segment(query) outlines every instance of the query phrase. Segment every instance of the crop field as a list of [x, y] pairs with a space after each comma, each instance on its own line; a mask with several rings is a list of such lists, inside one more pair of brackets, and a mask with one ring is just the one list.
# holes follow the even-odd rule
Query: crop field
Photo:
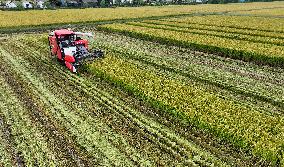
[[[284, 166], [284, 27], [283, 2], [240, 4], [179, 6], [103, 9], [68, 9], [52, 11], [23, 11], [24, 15], [41, 14], [47, 17], [41, 20], [21, 19], [22, 22], [10, 22], [6, 19], [9, 15], [14, 17], [19, 16], [18, 12], [0, 12], [1, 19], [0, 28], [11, 28], [0, 36], [0, 166], [6, 167], [17, 166], [173, 166]], [[57, 62], [56, 57], [51, 56], [47, 37], [51, 27], [44, 27], [48, 24], [59, 28], [65, 23], [80, 22], [80, 26], [76, 24], [71, 25], [77, 31], [92, 32], [96, 38], [89, 46], [104, 50], [105, 54], [104, 58], [96, 59], [81, 66], [78, 73], [72, 73], [64, 66]], [[55, 12], [63, 15], [69, 11], [82, 12], [82, 16], [75, 16], [86, 20], [70, 20], [62, 18], [59, 22], [48, 21]], [[109, 13], [101, 17], [94, 10], [103, 11]], [[89, 17], [82, 17], [90, 12], [95, 14]], [[28, 33], [18, 32], [19, 28], [23, 28]], [[35, 24], [43, 29], [32, 28]], [[99, 25], [93, 21], [102, 21]], [[118, 14], [110, 12], [115, 10]], [[268, 11], [263, 13], [255, 11]]]
[[[37, 26], [46, 26], [54, 24], [58, 24], [63, 25], [67, 23], [84, 23], [88, 22], [93, 23], [104, 21], [108, 21], [120, 19], [124, 20], [126, 19], [154, 17], [158, 17], [174, 15], [187, 15], [195, 13], [197, 14], [217, 12], [247, 11], [247, 12], [256, 10], [265, 9], [278, 9], [280, 10], [284, 8], [284, 2], [279, 1], [279, 2], [256, 3], [240, 4], [218, 5], [214, 4], [196, 5], [178, 5], [155, 7], [148, 6], [144, 7], [134, 7], [112, 8], [100, 8], [78, 9], [77, 10], [71, 9], [47, 10], [23, 11], [9, 11], [11, 12], [0, 11], [0, 33], [2, 29], [7, 29], [21, 27], [26, 26], [30, 27]], [[33, 17], [36, 15], [38, 17]]]
[[269, 17], [271, 16], [276, 17], [274, 16], [281, 18], [283, 18], [284, 14], [284, 12], [283, 8], [276, 8], [274, 9], [263, 9], [259, 10], [255, 9], [257, 10], [243, 11], [238, 11], [237, 14], [246, 15], [264, 16]]

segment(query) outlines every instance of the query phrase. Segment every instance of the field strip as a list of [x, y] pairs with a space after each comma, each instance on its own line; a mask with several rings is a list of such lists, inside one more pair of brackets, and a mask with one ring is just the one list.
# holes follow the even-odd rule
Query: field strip
[[[97, 40], [94, 44], [96, 48], [103, 48], [108, 51], [119, 53], [123, 56], [130, 59], [136, 60], [151, 66], [172, 72], [190, 79], [207, 84], [212, 85], [246, 96], [251, 97], [260, 101], [264, 101], [283, 108], [283, 79], [284, 81], [283, 75], [284, 71], [278, 70], [273, 71], [268, 67], [262, 67], [249, 64], [241, 64], [234, 60], [228, 60], [208, 55], [200, 55], [203, 53], [192, 53], [188, 50], [180, 51], [175, 47], [171, 47], [172, 51], [168, 51], [165, 46], [161, 45], [157, 47], [156, 45], [150, 42], [143, 42], [132, 38], [116, 35], [110, 35], [97, 33]], [[281, 111], [276, 111], [274, 112], [281, 113]]]
[[281, 46], [284, 44], [284, 40], [282, 39], [272, 38], [268, 37], [254, 36], [238, 34], [230, 33], [226, 33], [218, 31], [214, 31], [195, 29], [185, 27], [181, 27], [176, 24], [174, 25], [160, 23], [154, 22], [143, 21], [138, 23], [136, 22], [128, 22], [124, 24], [131, 25], [145, 27], [157, 29], [173, 31], [190, 34], [194, 34], [210, 36], [231, 39], [235, 40], [236, 39], [244, 41], [254, 42], [257, 43], [270, 44], [274, 45]]
[[67, 139], [62, 136], [62, 133], [54, 122], [43, 114], [43, 110], [47, 108], [40, 103], [37, 96], [33, 93], [33, 88], [30, 87], [29, 83], [25, 83], [20, 77], [16, 76], [12, 69], [9, 70], [10, 66], [6, 64], [1, 66], [2, 75], [13, 90], [15, 94], [22, 103], [22, 104], [28, 111], [29, 116], [35, 125], [41, 129], [41, 134], [45, 136], [49, 142], [48, 143], [48, 147], [52, 149], [56, 154], [53, 154], [59, 159], [62, 164], [69, 166], [75, 166], [75, 162], [79, 166], [89, 166], [75, 150], [79, 150], [73, 147], [75, 145], [70, 144], [71, 139]]
[[201, 25], [208, 26], [216, 26], [222, 28], [230, 28], [242, 30], [247, 31], [252, 31], [268, 33], [283, 33], [284, 31], [282, 24], [283, 26], [283, 19], [279, 18], [263, 18], [247, 16], [240, 16], [220, 15], [209, 15], [205, 16], [200, 16], [184, 17], [176, 18], [160, 19], [164, 21], [165, 21], [181, 23], [187, 24], [192, 25], [190, 24], [196, 25], [203, 26]]
[[149, 25], [160, 25], [162, 29], [163, 28], [168, 28], [170, 27], [174, 29], [172, 30], [182, 31], [191, 33], [198, 33], [206, 35], [218, 36], [226, 38], [232, 38], [245, 40], [255, 42], [265, 43], [278, 44], [280, 45], [284, 38], [284, 36], [282, 33], [270, 32], [257, 31], [237, 29], [238, 28], [227, 28], [215, 26], [214, 25], [210, 26], [195, 24], [186, 23], [175, 21], [169, 21], [165, 20], [146, 20], [139, 22], [129, 22], [132, 23], [145, 23]]
[[[283, 117], [267, 115], [249, 107], [247, 108], [231, 101], [225, 100], [217, 97], [213, 94], [208, 93], [201, 87], [194, 86], [183, 83], [172, 78], [165, 78], [161, 72], [157, 74], [153, 68], [142, 66], [137, 63], [108, 54], [106, 58], [100, 61], [92, 64], [89, 68], [89, 72], [93, 73], [122, 87], [127, 90], [132, 92], [138, 96], [143, 96], [142, 98], [147, 100], [155, 106], [165, 108], [170, 107], [168, 111], [179, 117], [187, 119], [199, 128], [208, 130], [223, 139], [231, 142], [241, 148], [252, 148], [253, 153], [275, 163], [282, 160], [280, 152], [281, 150]], [[264, 135], [266, 138], [259, 138]]]
[[[10, 138], [9, 137], [6, 131], [9, 129], [4, 129], [8, 127], [4, 125], [4, 121], [2, 117], [3, 117], [2, 114], [1, 107], [0, 109], [0, 166], [5, 166], [9, 167], [16, 166], [16, 164], [19, 166], [21, 166], [21, 164], [17, 164], [17, 163], [14, 157], [15, 153], [15, 149], [16, 148], [12, 147], [10, 143], [13, 141], [9, 140], [6, 140]], [[0, 78], [0, 83], [3, 83], [2, 78]]]
[[239, 40], [228, 39], [224, 38], [194, 34], [188, 34], [186, 33], [167, 30], [163, 30], [154, 28], [150, 28], [123, 24], [111, 24], [107, 25], [99, 26], [98, 29], [109, 32], [115, 32], [125, 34], [132, 37], [139, 38], [164, 44], [178, 46], [186, 48], [190, 48], [204, 52], [218, 54], [223, 56], [241, 60], [254, 62], [260, 64], [265, 64], [273, 66], [283, 66], [284, 61], [283, 56], [283, 47], [269, 44], [257, 43]]
[[[104, 103], [106, 103], [107, 101], [111, 101], [109, 99], [106, 99], [106, 101]], [[82, 83], [80, 83], [76, 85], [84, 85]], [[74, 81], [79, 80], [80, 78], [78, 78]], [[119, 110], [119, 108], [115, 108], [116, 110]], [[62, 75], [64, 75], [66, 73], [64, 72]], [[154, 123], [149, 123], [150, 125]], [[96, 91], [99, 91], [99, 90], [96, 90]], [[112, 104], [111, 102], [110, 104]], [[91, 92], [94, 93], [94, 92]], [[111, 98], [111, 97], [108, 97]], [[121, 111], [121, 112], [123, 112]], [[120, 103], [121, 103], [121, 102]], [[121, 110], [121, 109], [120, 109]], [[129, 112], [129, 111], [128, 111]]]
[[[188, 66], [185, 68], [180, 68], [174, 65], [172, 67], [168, 61], [164, 58], [157, 59], [151, 55], [147, 55], [139, 53], [133, 53], [136, 51], [124, 49], [117, 49], [119, 48], [112, 45], [107, 46], [102, 44], [96, 44], [100, 47], [113, 52], [121, 54], [121, 56], [134, 60], [140, 61], [140, 62], [154, 67], [162, 70], [166, 70], [196, 81], [201, 82], [205, 84], [216, 86], [220, 88], [226, 89], [229, 91], [243, 95], [247, 97], [251, 97], [261, 101], [267, 102], [283, 109], [284, 107], [284, 100], [282, 96], [283, 92], [282, 85], [267, 82], [265, 83], [260, 83], [248, 77], [243, 76], [242, 78], [233, 78], [237, 77], [228, 72], [220, 71], [220, 73], [216, 72], [211, 69], [206, 69], [204, 67], [192, 66], [193, 67]], [[208, 73], [213, 73], [213, 75], [203, 76], [205, 69]], [[177, 59], [175, 59], [175, 63], [179, 63]], [[225, 75], [227, 77], [225, 81], [223, 79]], [[238, 82], [233, 83], [234, 80], [237, 80]], [[282, 113], [280, 110], [278, 113]], [[234, 84], [237, 83], [238, 85]], [[256, 84], [249, 84], [254, 83]], [[182, 62], [185, 63], [185, 61]]]
[[144, 20], [143, 22], [159, 23], [160, 24], [174, 26], [184, 28], [199, 29], [197, 30], [216, 31], [226, 33], [230, 33], [248, 35], [258, 37], [267, 37], [279, 39], [284, 39], [284, 37], [283, 33], [279, 32], [273, 32], [269, 31], [269, 32], [262, 30], [254, 30], [244, 29], [231, 27], [212, 25], [208, 24], [196, 23], [188, 23], [176, 20], [165, 19], [161, 19], [159, 20]]

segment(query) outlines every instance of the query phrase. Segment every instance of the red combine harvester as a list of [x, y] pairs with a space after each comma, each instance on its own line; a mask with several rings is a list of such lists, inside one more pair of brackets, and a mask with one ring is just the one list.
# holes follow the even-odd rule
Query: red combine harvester
[[56, 30], [50, 33], [48, 38], [51, 54], [52, 56], [56, 56], [59, 62], [64, 63], [68, 69], [72, 72], [77, 72], [77, 69], [79, 65], [88, 60], [92, 60], [95, 58], [99, 58], [104, 56], [104, 53], [100, 50], [89, 51], [88, 43], [90, 38], [93, 38], [93, 35], [90, 33], [74, 32], [70, 30], [64, 29], [59, 29], [61, 30]]

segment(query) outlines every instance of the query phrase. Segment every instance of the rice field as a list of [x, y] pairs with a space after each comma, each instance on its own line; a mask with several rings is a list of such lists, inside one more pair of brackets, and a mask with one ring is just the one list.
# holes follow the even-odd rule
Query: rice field
[[[178, 6], [102, 9], [68, 9], [52, 11], [46, 10], [40, 11], [0, 12], [0, 28], [14, 27], [0, 36], [0, 166], [158, 166], [284, 166], [284, 46], [284, 21], [280, 10], [283, 6], [283, 2], [212, 5]], [[105, 57], [86, 63], [80, 67], [77, 74], [72, 73], [51, 56], [47, 38], [50, 25], [60, 28], [64, 22], [72, 25], [75, 30], [94, 33], [95, 40], [90, 44], [92, 48], [104, 49]], [[43, 18], [38, 20], [24, 17], [36, 13]], [[73, 20], [66, 17], [72, 12], [78, 13]], [[8, 17], [22, 20], [8, 23]], [[29, 33], [18, 32], [22, 28]], [[56, 22], [52, 17], [61, 17]], [[268, 13], [259, 13], [255, 11], [268, 11]], [[34, 29], [35, 24], [39, 29]]]

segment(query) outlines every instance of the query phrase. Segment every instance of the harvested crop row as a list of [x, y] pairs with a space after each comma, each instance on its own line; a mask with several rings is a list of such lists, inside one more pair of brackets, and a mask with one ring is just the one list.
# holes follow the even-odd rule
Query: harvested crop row
[[[0, 108], [0, 166], [15, 166], [16, 164], [14, 160], [13, 154], [11, 150], [14, 148], [9, 147], [9, 142], [11, 142], [12, 141], [7, 141], [5, 135], [4, 131], [7, 129], [4, 129], [4, 123], [2, 113]], [[3, 83], [2, 79], [0, 79], [0, 83]]]
[[103, 25], [98, 27], [99, 29], [107, 31], [124, 33], [134, 37], [138, 37], [149, 40], [153, 40], [168, 44], [194, 48], [200, 50], [207, 52], [220, 53], [226, 56], [243, 60], [250, 61], [254, 61], [259, 63], [268, 64], [275, 66], [283, 66], [284, 62], [284, 57], [283, 59], [284, 52], [284, 48], [281, 46], [272, 45], [268, 44], [256, 43], [246, 41], [221, 38], [218, 37], [206, 36], [195, 34], [190, 34], [186, 33], [167, 30], [156, 29], [154, 28], [149, 28], [138, 26], [122, 24], [111, 24], [109, 25]]
[[[23, 74], [34, 87], [35, 90], [39, 91], [38, 97], [40, 101], [45, 104], [49, 108], [49, 113], [53, 115], [60, 124], [63, 124], [66, 129], [74, 136], [76, 136], [76, 140], [81, 146], [86, 148], [91, 155], [95, 156], [95, 159], [102, 160], [101, 165], [108, 165], [114, 163], [118, 165], [124, 165], [128, 166], [132, 164], [125, 156], [119, 153], [119, 151], [108, 142], [107, 136], [101, 135], [101, 131], [110, 133], [109, 135], [113, 136], [112, 132], [108, 130], [104, 130], [105, 126], [104, 126], [99, 122], [90, 118], [80, 118], [81, 116], [75, 113], [67, 106], [59, 100], [61, 98], [56, 98], [54, 94], [49, 91], [43, 84], [28, 71], [28, 69], [21, 65], [21, 67]], [[13, 65], [17, 68], [19, 68], [20, 64], [24, 64], [24, 60], [21, 61], [17, 60], [12, 60], [12, 57], [9, 57], [11, 62], [15, 62]], [[98, 127], [102, 130], [97, 130]], [[81, 120], [87, 120], [85, 121]]]
[[262, 31], [271, 32], [283, 33], [284, 31], [284, 23], [282, 18], [267, 18], [263, 17], [245, 16], [240, 16], [220, 15], [209, 15], [207, 16], [195, 16], [191, 17], [177, 18], [168, 19], [166, 20], [182, 22], [189, 24], [198, 24], [203, 25], [225, 27], [242, 29], [249, 30], [258, 30]]
[[7, 121], [7, 124], [11, 125], [12, 134], [15, 140], [17, 150], [21, 152], [21, 156], [23, 156], [24, 164], [28, 166], [32, 166], [36, 165], [43, 166], [51, 166], [62, 165], [60, 161], [56, 157], [56, 153], [55, 153], [47, 147], [48, 143], [46, 137], [41, 134], [41, 128], [35, 126], [27, 113], [26, 109], [22, 108], [21, 104], [10, 89], [6, 83], [2, 83], [1, 92], [2, 92], [1, 97], [1, 112], [4, 116]]
[[[157, 124], [152, 121], [151, 122], [149, 122], [151, 119], [142, 117], [141, 116], [137, 117], [138, 115], [133, 115], [135, 112], [133, 110], [130, 109], [127, 109], [127, 107], [124, 106], [125, 107], [121, 106], [121, 102], [118, 101], [114, 99], [110, 95], [107, 95], [104, 93], [105, 95], [104, 95], [105, 97], [102, 96], [102, 94], [98, 94], [100, 92], [99, 90], [92, 90], [95, 89], [95, 87], [92, 87], [92, 89], [87, 89], [89, 86], [83, 86], [84, 84], [82, 83], [83, 81], [80, 81], [81, 82], [74, 85], [80, 85], [80, 88], [79, 89], [86, 89], [85, 93], [90, 94], [90, 97], [92, 97], [98, 101], [102, 101], [100, 102], [102, 105], [103, 103], [109, 103], [109, 105], [113, 105], [112, 103], [113, 103], [117, 105], [117, 107], [113, 106], [115, 110], [112, 110], [112, 112], [118, 112], [118, 111], [124, 113], [124, 117], [128, 117], [128, 119], [133, 120], [133, 122], [136, 122], [138, 127], [143, 128], [147, 127], [147, 129], [144, 130], [150, 130], [151, 133], [158, 135], [160, 139], [157, 141], [159, 145], [159, 142], [162, 142], [164, 140], [164, 146], [163, 145], [161, 145], [162, 147], [167, 146], [165, 148], [169, 148], [172, 147], [174, 152], [175, 152], [174, 149], [179, 149], [178, 145], [182, 144], [183, 146], [181, 147], [186, 148], [187, 151], [185, 152], [185, 150], [183, 151], [180, 150], [181, 152], [188, 154], [187, 152], [191, 150], [196, 153], [200, 156], [203, 157], [203, 153], [198, 151], [198, 149], [196, 150], [194, 145], [188, 145], [190, 143], [180, 140], [176, 140], [176, 139], [181, 138], [177, 136], [178, 137], [172, 138], [173, 137], [169, 138], [171, 136], [175, 135], [173, 133], [169, 133], [169, 131], [161, 129], [162, 127], [157, 126]], [[45, 59], [43, 58], [41, 53], [35, 54], [33, 49], [33, 51], [31, 50], [29, 51], [29, 48], [27, 52], [28, 52], [27, 55], [34, 55], [34, 60], [37, 60], [39, 57], [40, 59]], [[201, 160], [196, 159], [193, 161], [198, 162], [203, 164], [207, 164], [208, 162], [206, 162], [207, 160], [205, 160], [205, 161], [203, 160], [203, 158]], [[178, 145], [174, 146], [170, 143], [173, 142], [173, 140], [176, 140], [175, 143], [178, 144]], [[82, 80], [80, 78], [76, 78], [73, 82], [75, 82], [76, 80]], [[83, 114], [83, 111], [79, 112], [77, 114], [82, 115]], [[95, 120], [91, 120], [87, 122], [97, 122]], [[23, 65], [27, 63], [24, 63], [24, 60], [21, 60], [21, 61]], [[63, 76], [66, 75], [65, 72], [62, 72], [62, 74]], [[69, 80], [75, 76], [69, 76], [70, 79], [67, 79]], [[105, 99], [106, 101], [103, 102], [103, 101], [100, 100], [100, 99]], [[117, 140], [123, 141], [123, 139], [119, 138]], [[42, 60], [43, 62], [48, 62], [46, 60]], [[79, 108], [75, 108], [75, 110], [74, 111], [78, 110]], [[110, 99], [112, 99], [112, 103], [110, 103]], [[20, 61], [20, 58], [17, 58], [19, 62]], [[187, 163], [190, 163], [190, 160], [187, 161]], [[55, 64], [54, 67], [59, 66]], [[158, 139], [153, 138], [154, 141]], [[143, 121], [141, 123], [139, 123], [139, 121]], [[133, 115], [133, 116], [130, 116], [129, 114]], [[109, 129], [107, 131], [112, 131]], [[133, 157], [135, 154], [132, 154]], [[34, 44], [32, 41], [30, 43], [33, 43]], [[45, 48], [45, 51], [46, 51], [46, 48]], [[127, 148], [127, 145], [126, 145], [126, 148]], [[210, 156], [208, 158], [212, 159], [210, 158]], [[97, 91], [99, 91], [98, 93]], [[98, 97], [97, 99], [96, 97]], [[133, 116], [135, 116], [134, 118]], [[103, 131], [105, 131], [104, 129]], [[123, 143], [121, 143], [122, 145]], [[162, 144], [162, 143], [160, 143], [160, 144]], [[198, 151], [197, 153], [196, 151]], [[205, 156], [206, 154], [204, 154]], [[30, 47], [27, 47], [30, 48]], [[24, 55], [21, 55], [24, 56]], [[86, 92], [89, 92], [89, 93]], [[57, 97], [60, 98], [60, 97]], [[109, 100], [106, 100], [109, 99]], [[127, 150], [130, 151], [130, 150]], [[190, 154], [188, 155], [189, 156]], [[211, 160], [209, 161], [210, 162]], [[27, 66], [28, 67], [28, 65]], [[141, 159], [141, 157], [140, 158]]]
[[[51, 149], [55, 154], [58, 160], [63, 164], [70, 166], [75, 166], [75, 164], [81, 166], [91, 166], [80, 154], [79, 156], [77, 150], [79, 149], [75, 147], [71, 143], [72, 139], [68, 138], [61, 134], [64, 134], [58, 127], [56, 123], [43, 112], [49, 113], [49, 106], [45, 106], [39, 99], [38, 95], [38, 91], [27, 82], [26, 77], [19, 75], [18, 71], [7, 63], [5, 64], [1, 64], [1, 74], [5, 79], [9, 85], [13, 90], [22, 103], [29, 112], [28, 113], [30, 118], [37, 127], [41, 129], [41, 134], [47, 138], [48, 142], [47, 147]], [[12, 52], [18, 47], [13, 44], [11, 48], [8, 49]], [[33, 66], [33, 64], [29, 66]], [[90, 159], [87, 160], [90, 161]]]
[[168, 30], [172, 30], [175, 31], [188, 33], [197, 34], [208, 36], [214, 36], [218, 37], [231, 39], [235, 39], [253, 42], [260, 43], [277, 45], [281, 46], [284, 45], [284, 38], [280, 39], [279, 38], [267, 37], [251, 35], [246, 35], [237, 33], [225, 32], [217, 30], [211, 29], [212, 30], [204, 29], [202, 26], [200, 30], [198, 27], [194, 28], [193, 28], [189, 26], [182, 26], [181, 27], [179, 23], [168, 23], [156, 21], [143, 21], [139, 23], [128, 22], [127, 24], [153, 28]]
[[165, 109], [171, 107], [169, 111], [176, 115], [180, 116], [187, 119], [201, 129], [205, 129], [217, 135], [223, 139], [232, 142], [238, 146], [243, 148], [248, 147], [252, 148], [253, 153], [273, 162], [278, 163], [283, 160], [280, 153], [283, 140], [282, 138], [284, 129], [282, 117], [267, 115], [254, 110], [253, 108], [246, 108], [236, 103], [219, 98], [212, 94], [208, 93], [201, 87], [189, 85], [172, 78], [166, 78], [160, 73], [158, 74], [154, 72], [155, 70], [149, 67], [141, 66], [132, 61], [127, 60], [122, 58], [118, 59], [118, 58], [109, 54], [104, 60], [94, 63], [89, 69], [91, 72], [122, 86], [137, 95], [142, 97], [150, 102], [157, 107]]
[[162, 45], [158, 46], [150, 42], [146, 42], [123, 36], [96, 33], [96, 42], [93, 44], [98, 48], [102, 48], [109, 51], [119, 53], [128, 58], [140, 61], [149, 65], [169, 71], [171, 71], [191, 79], [204, 82], [203, 83], [217, 86], [223, 89], [227, 89], [231, 91], [263, 101], [269, 102], [273, 105], [284, 107], [283, 100], [284, 102], [283, 96], [284, 92], [283, 83], [284, 78], [283, 75], [284, 71], [279, 69], [278, 71], [273, 68], [257, 66], [250, 64], [241, 64], [237, 61], [233, 60], [227, 60], [223, 58], [211, 55], [203, 55], [200, 53], [193, 53], [186, 49], [182, 51], [178, 51], [179, 48], [175, 47], [169, 47]]

